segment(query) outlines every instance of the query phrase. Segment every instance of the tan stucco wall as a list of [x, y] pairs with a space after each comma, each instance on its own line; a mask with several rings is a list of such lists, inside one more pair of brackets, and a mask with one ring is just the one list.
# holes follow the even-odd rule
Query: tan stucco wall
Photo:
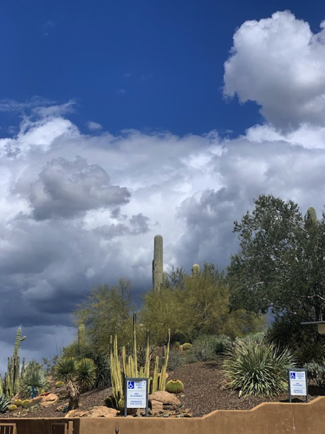
[[[119, 434], [242, 434], [325, 434], [325, 397], [320, 397], [307, 404], [273, 403], [265, 403], [260, 405], [252, 410], [218, 410], [202, 418], [135, 418], [131, 417], [125, 418], [121, 417], [109, 419], [101, 418], [89, 418], [73, 419], [74, 429], [74, 434], [115, 434], [115, 429], [119, 428]], [[67, 421], [67, 419], [14, 419], [0, 419], [0, 423], [13, 422], [17, 424], [17, 434], [50, 434], [51, 421]]]
[[117, 427], [120, 434], [226, 434], [325, 434], [325, 397], [320, 397], [308, 404], [270, 403], [264, 403], [252, 410], [218, 410], [202, 418], [178, 418], [174, 419], [154, 418], [116, 418], [107, 420], [103, 419], [80, 419], [80, 434], [114, 434]]
[[[51, 434], [51, 427], [54, 422], [66, 423], [69, 421], [73, 421], [74, 434], [79, 434], [80, 419], [67, 419], [63, 418], [53, 419], [55, 418], [49, 419], [31, 419], [15, 418], [10, 419], [0, 419], [0, 426], [2, 422], [3, 424], [9, 423], [15, 423], [17, 427], [17, 434]], [[95, 434], [95, 432], [91, 432], [91, 434]]]

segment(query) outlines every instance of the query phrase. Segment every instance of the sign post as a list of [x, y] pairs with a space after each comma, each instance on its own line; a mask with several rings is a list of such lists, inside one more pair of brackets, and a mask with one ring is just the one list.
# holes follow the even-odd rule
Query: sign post
[[307, 369], [293, 368], [289, 368], [288, 371], [289, 396], [289, 402], [292, 402], [292, 396], [305, 396], [306, 402], [308, 402], [308, 398], [307, 377]]
[[148, 417], [148, 378], [134, 378], [126, 377], [125, 380], [125, 397], [124, 416], [127, 416], [127, 408], [144, 408], [146, 417]]

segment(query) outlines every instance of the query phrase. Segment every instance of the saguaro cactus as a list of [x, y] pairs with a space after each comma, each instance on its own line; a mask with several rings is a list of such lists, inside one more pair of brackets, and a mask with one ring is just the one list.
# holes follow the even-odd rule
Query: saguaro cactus
[[156, 235], [154, 238], [154, 258], [152, 264], [153, 289], [156, 290], [160, 290], [161, 286], [163, 282], [163, 237], [160, 235]]
[[315, 223], [319, 220], [317, 220], [317, 215], [316, 211], [313, 207], [309, 207], [307, 211], [306, 217], [308, 221]]
[[84, 348], [85, 344], [85, 326], [83, 322], [80, 322], [78, 325], [78, 347], [79, 351]]

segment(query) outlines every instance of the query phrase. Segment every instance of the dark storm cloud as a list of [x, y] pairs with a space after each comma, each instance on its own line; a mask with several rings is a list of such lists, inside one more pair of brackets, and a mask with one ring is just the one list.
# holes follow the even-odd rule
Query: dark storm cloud
[[77, 215], [88, 210], [114, 206], [129, 202], [130, 194], [126, 188], [115, 186], [110, 184], [110, 179], [106, 171], [100, 166], [96, 164], [88, 164], [84, 158], [79, 157], [74, 161], [68, 161], [63, 158], [58, 158], [51, 161], [40, 173], [37, 181], [31, 185], [31, 190], [29, 198], [33, 211], [33, 215], [36, 220], [41, 220], [58, 217], [68, 218], [72, 218]]

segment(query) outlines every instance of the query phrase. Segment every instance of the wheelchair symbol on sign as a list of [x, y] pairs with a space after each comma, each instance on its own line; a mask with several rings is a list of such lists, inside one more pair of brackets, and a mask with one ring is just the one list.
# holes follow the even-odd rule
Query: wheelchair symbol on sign
[[290, 378], [293, 379], [297, 378], [296, 377], [295, 372], [291, 372], [290, 374]]
[[127, 388], [130, 389], [134, 389], [134, 382], [132, 381], [128, 381]]

